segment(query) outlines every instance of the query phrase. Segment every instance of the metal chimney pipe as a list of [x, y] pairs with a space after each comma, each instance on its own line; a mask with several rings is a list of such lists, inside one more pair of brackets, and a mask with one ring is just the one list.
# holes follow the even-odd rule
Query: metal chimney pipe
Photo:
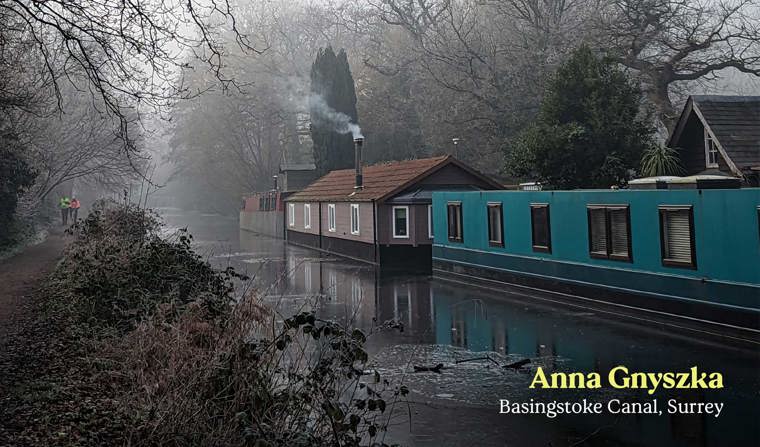
[[355, 154], [355, 190], [363, 189], [362, 159], [362, 155], [363, 137], [358, 137], [354, 138]]

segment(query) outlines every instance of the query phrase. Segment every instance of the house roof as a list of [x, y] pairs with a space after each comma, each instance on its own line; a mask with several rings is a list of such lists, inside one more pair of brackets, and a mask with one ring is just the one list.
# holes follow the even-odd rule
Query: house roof
[[297, 193], [289, 197], [286, 201], [362, 201], [383, 200], [411, 186], [416, 182], [446, 166], [452, 164], [457, 166], [496, 188], [500, 188], [501, 185], [477, 172], [448, 155], [436, 157], [383, 163], [363, 167], [363, 188], [355, 191], [355, 169], [334, 170], [328, 173]]
[[728, 158], [727, 162], [742, 171], [751, 167], [760, 165], [760, 96], [693, 95], [689, 99], [668, 142], [669, 147], [677, 146], [682, 132], [693, 111], [718, 141], [720, 147]]

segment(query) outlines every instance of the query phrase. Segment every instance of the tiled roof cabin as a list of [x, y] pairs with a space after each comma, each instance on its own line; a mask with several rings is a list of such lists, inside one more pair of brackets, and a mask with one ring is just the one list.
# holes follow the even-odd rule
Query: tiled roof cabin
[[[500, 189], [501, 185], [449, 156], [438, 157], [386, 163], [364, 167], [358, 162], [359, 168], [332, 171], [287, 199], [286, 216], [286, 236], [289, 242], [379, 265], [412, 266], [430, 269], [432, 237], [435, 231], [431, 220], [432, 192], [447, 190], [487, 190]], [[361, 145], [357, 144], [357, 152], [361, 152]]]
[[745, 184], [758, 187], [758, 177], [760, 173], [760, 96], [739, 96], [695, 95], [690, 96], [668, 142], [668, 146], [679, 150], [681, 161], [687, 175], [704, 174], [722, 174], [742, 178]]

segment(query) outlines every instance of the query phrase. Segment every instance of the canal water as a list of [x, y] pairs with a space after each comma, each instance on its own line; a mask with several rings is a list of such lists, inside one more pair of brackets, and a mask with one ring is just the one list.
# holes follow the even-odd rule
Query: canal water
[[[221, 267], [232, 266], [253, 278], [253, 284], [272, 307], [285, 317], [303, 310], [315, 310], [320, 316], [356, 326], [370, 335], [367, 346], [372, 358], [372, 367], [394, 383], [404, 383], [411, 391], [410, 404], [396, 405], [390, 413], [393, 423], [384, 442], [415, 446], [461, 445], [496, 446], [760, 446], [760, 350], [705, 341], [696, 334], [688, 334], [556, 304], [512, 291], [485, 290], [419, 275], [384, 276], [373, 267], [239, 230], [236, 218], [166, 209], [160, 210], [169, 232], [186, 226], [193, 235], [196, 248], [214, 264]], [[550, 390], [528, 388], [539, 365], [547, 372], [599, 372], [605, 384], [608, 371], [619, 365], [641, 372], [682, 372], [696, 365], [702, 372], [721, 372], [725, 381], [723, 390], [658, 390], [652, 396], [641, 390], [592, 389]], [[661, 415], [562, 415], [556, 416], [499, 414], [499, 399], [517, 402], [583, 401], [608, 403], [612, 399], [645, 404], [656, 398]], [[668, 400], [724, 404], [720, 417], [704, 414], [668, 414]], [[505, 369], [501, 365], [528, 358], [532, 362], [519, 370]], [[447, 366], [440, 372], [414, 372], [414, 366], [430, 367], [441, 363]], [[397, 322], [394, 329], [379, 328], [388, 321]]]

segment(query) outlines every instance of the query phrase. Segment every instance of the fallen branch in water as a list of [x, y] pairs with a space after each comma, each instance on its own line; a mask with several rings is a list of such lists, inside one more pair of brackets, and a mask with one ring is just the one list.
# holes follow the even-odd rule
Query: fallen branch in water
[[432, 367], [418, 366], [417, 365], [413, 366], [414, 370], [414, 372], [422, 372], [431, 371], [440, 374], [442, 369], [444, 369], [444, 363], [440, 363]]
[[504, 368], [513, 369], [519, 369], [523, 366], [532, 362], [531, 361], [530, 359], [524, 359], [510, 364], [504, 365]]

